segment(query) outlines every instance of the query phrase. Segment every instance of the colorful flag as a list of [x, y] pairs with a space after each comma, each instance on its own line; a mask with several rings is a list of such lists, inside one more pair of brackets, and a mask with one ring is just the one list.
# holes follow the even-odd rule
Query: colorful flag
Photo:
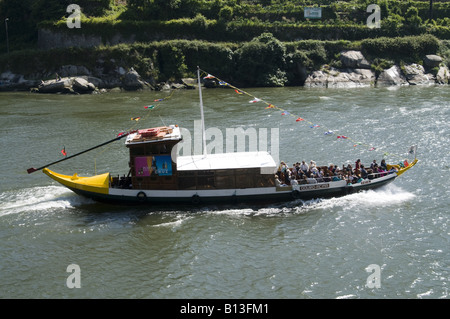
[[131, 120], [138, 121], [142, 118], [140, 117], [133, 117], [135, 118], [131, 118]]
[[266, 109], [275, 108], [275, 106], [271, 104], [269, 104], [266, 108]]
[[165, 100], [162, 98], [160, 99], [155, 99], [154, 102], [157, 102]]
[[65, 150], [65, 146], [61, 151], [61, 153], [65, 156], [67, 156], [67, 154]]
[[312, 128], [320, 127], [320, 126], [316, 124], [312, 126], [309, 127]]
[[296, 120], [296, 122], [303, 121], [304, 121], [304, 119], [300, 117], [299, 116]]
[[252, 100], [248, 102], [250, 103], [255, 103], [261, 101], [259, 98], [255, 98]]
[[209, 74], [203, 78], [206, 79], [212, 79], [215, 77], [213, 75]]
[[330, 135], [334, 133], [332, 131], [328, 131], [323, 134], [325, 135]]
[[235, 92], [238, 94], [243, 94], [243, 92], [239, 91], [241, 90], [235, 89]]
[[369, 151], [373, 151], [377, 149], [375, 147], [371, 147], [369, 150]]
[[286, 111], [283, 111], [281, 115], [289, 115], [290, 113]]
[[155, 105], [151, 105], [149, 106], [145, 106], [143, 107], [147, 109], [151, 109], [155, 108]]
[[219, 85], [224, 86], [228, 86], [228, 83], [227, 83], [223, 81], [219, 81]]
[[337, 136], [338, 139], [347, 139], [348, 137], [341, 135], [342, 136]]

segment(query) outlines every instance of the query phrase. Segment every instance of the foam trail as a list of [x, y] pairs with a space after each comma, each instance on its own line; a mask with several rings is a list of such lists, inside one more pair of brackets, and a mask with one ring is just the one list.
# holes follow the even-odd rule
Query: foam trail
[[18, 190], [19, 191], [9, 191], [0, 194], [0, 216], [19, 213], [27, 211], [42, 211], [54, 208], [66, 208], [93, 202], [92, 201], [75, 195], [66, 188], [58, 186], [45, 186], [43, 187], [36, 187]]
[[356, 208], [375, 207], [383, 207], [401, 204], [410, 200], [416, 196], [414, 194], [406, 191], [397, 186], [391, 184], [376, 190], [370, 190], [341, 197], [328, 199], [317, 202], [313, 202], [310, 206], [306, 203], [305, 209], [331, 209], [339, 207], [345, 210], [352, 210]]

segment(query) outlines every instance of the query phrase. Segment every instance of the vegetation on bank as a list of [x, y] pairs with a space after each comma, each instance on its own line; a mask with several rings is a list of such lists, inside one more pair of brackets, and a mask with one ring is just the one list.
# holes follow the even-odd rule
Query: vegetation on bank
[[54, 49], [47, 51], [33, 50], [12, 51], [9, 56], [5, 55], [0, 56], [0, 65], [3, 72], [6, 65], [14, 66], [12, 72], [31, 76], [39, 70], [53, 77], [56, 70], [54, 66], [71, 65], [82, 65], [91, 71], [95, 70], [100, 60], [106, 72], [119, 66], [132, 67], [147, 80], [154, 83], [169, 80], [176, 80], [183, 77], [193, 77], [197, 65], [215, 74], [219, 75], [225, 80], [244, 86], [270, 86], [301, 85], [301, 70], [310, 71], [319, 69], [322, 64], [330, 64], [339, 68], [339, 53], [344, 50], [361, 50], [366, 57], [376, 62], [371, 67], [376, 71], [382, 66], [413, 62], [421, 64], [424, 56], [431, 53], [442, 52], [450, 55], [450, 41], [440, 42], [436, 37], [427, 35], [392, 38], [379, 38], [356, 41], [339, 40], [335, 41], [303, 40], [291, 42], [282, 42], [269, 33], [265, 33], [248, 42], [240, 43], [215, 43], [199, 40], [171, 40], [143, 43], [123, 44], [93, 48], [84, 48]]
[[[158, 82], [192, 75], [198, 65], [236, 83], [255, 86], [299, 85], [299, 73], [316, 69], [326, 63], [339, 67], [339, 52], [350, 49], [361, 50], [373, 63], [375, 72], [394, 63], [421, 63], [425, 54], [440, 53], [449, 64], [450, 58], [450, 2], [434, 0], [433, 9], [430, 13], [429, 1], [393, 0], [345, 0], [341, 1], [321, 0], [247, 0], [79, 0], [75, 1], [82, 9], [82, 29], [69, 29], [66, 24], [67, 13], [66, 8], [73, 0], [0, 0], [0, 18], [8, 17], [10, 55], [0, 55], [0, 72], [10, 68], [13, 72], [27, 75], [51, 73], [61, 65], [83, 65], [92, 71], [99, 60], [104, 61], [104, 68], [121, 66], [134, 68], [145, 78]], [[137, 43], [93, 48], [54, 49], [47, 51], [36, 50], [37, 28], [43, 28], [58, 32], [81, 32], [85, 34], [101, 35], [105, 41], [119, 33], [125, 38], [133, 34]], [[368, 28], [366, 24], [369, 14], [366, 9], [369, 4], [378, 4], [381, 9], [381, 28]], [[305, 19], [304, 7], [318, 6], [322, 7], [322, 19]], [[6, 33], [0, 31], [0, 52], [6, 52]]]

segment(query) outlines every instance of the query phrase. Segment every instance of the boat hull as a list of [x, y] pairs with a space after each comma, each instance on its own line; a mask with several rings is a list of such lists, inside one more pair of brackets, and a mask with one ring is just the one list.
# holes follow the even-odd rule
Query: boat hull
[[59, 174], [44, 168], [44, 173], [56, 181], [60, 183], [79, 195], [101, 202], [112, 204], [135, 205], [165, 205], [180, 204], [203, 205], [224, 203], [228, 204], [247, 203], [262, 204], [286, 202], [297, 200], [307, 200], [321, 198], [339, 197], [358, 192], [378, 188], [389, 184], [417, 163], [417, 159], [405, 167], [387, 173], [383, 176], [372, 179], [366, 179], [359, 183], [349, 184], [342, 180], [338, 181], [322, 182], [311, 184], [304, 184], [288, 186], [232, 189], [179, 190], [160, 190], [126, 189], [109, 187], [110, 174], [105, 174], [89, 177], [80, 177], [75, 174], [71, 176]]
[[397, 176], [394, 174], [374, 180], [366, 184], [347, 185], [343, 180], [342, 183], [337, 182], [321, 183], [306, 185], [244, 189], [210, 190], [173, 191], [169, 190], [146, 190], [118, 189], [110, 188], [107, 194], [95, 192], [83, 189], [66, 186], [79, 195], [104, 203], [127, 205], [171, 205], [182, 204], [186, 205], [231, 204], [247, 203], [258, 204], [268, 204], [273, 203], [288, 202], [296, 200], [307, 200], [319, 198], [323, 198], [338, 197], [370, 189], [376, 189], [394, 181]]

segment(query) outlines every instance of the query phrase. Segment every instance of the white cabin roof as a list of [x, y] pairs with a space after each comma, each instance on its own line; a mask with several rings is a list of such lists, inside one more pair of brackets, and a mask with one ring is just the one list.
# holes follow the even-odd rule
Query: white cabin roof
[[272, 156], [267, 152], [235, 152], [233, 153], [210, 154], [206, 155], [178, 156], [177, 159], [177, 171], [202, 170], [235, 169], [244, 168], [262, 168], [267, 169], [267, 172], [274, 172], [277, 166]]

